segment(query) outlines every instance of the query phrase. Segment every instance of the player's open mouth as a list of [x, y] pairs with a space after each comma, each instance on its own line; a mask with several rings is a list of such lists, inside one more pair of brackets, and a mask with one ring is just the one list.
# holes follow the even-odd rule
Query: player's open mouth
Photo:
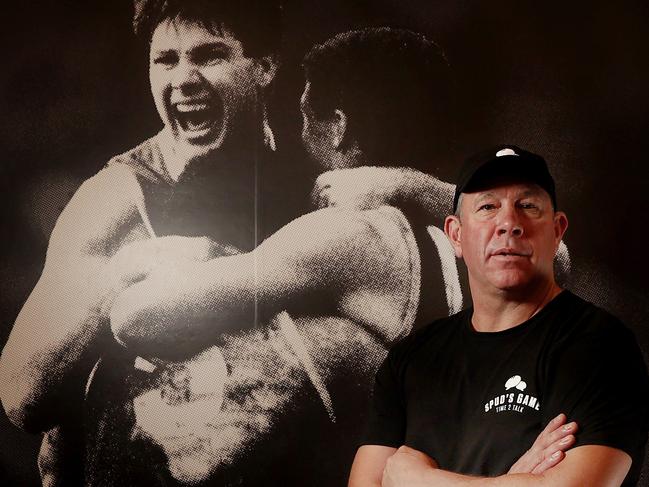
[[185, 101], [176, 103], [172, 105], [172, 114], [177, 126], [184, 135], [190, 139], [195, 139], [204, 137], [212, 133], [220, 131], [223, 120], [223, 109], [221, 104], [211, 99], [209, 103], [202, 101]]

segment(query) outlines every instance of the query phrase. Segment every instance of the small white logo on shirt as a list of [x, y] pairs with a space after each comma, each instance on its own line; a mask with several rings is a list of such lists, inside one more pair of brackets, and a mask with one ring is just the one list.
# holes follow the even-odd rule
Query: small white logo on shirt
[[[524, 412], [527, 407], [538, 411], [540, 407], [540, 403], [536, 397], [529, 394], [523, 394], [522, 392], [527, 388], [527, 384], [520, 375], [514, 375], [505, 382], [505, 393], [497, 396], [487, 402], [484, 407], [485, 413], [493, 410], [497, 413], [507, 411]], [[512, 392], [508, 392], [512, 389], [517, 389], [520, 393]]]
[[509, 378], [505, 384], [505, 386], [506, 390], [510, 390], [510, 389], [515, 387], [517, 389], [521, 391], [523, 391], [526, 389], [527, 385], [525, 381], [522, 381], [522, 379], [520, 375], [516, 375], [510, 378]]

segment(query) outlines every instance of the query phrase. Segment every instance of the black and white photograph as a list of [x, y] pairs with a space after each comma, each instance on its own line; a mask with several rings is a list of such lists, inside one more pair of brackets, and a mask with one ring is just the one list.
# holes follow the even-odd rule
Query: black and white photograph
[[648, 5], [643, 2], [439, 2], [379, 0], [132, 0], [69, 2], [15, 2], [4, 8], [0, 185], [3, 229], [0, 289], [0, 485], [36, 487], [335, 486], [363, 487], [546, 486], [649, 486], [649, 465], [645, 453], [649, 419], [649, 289], [645, 239], [649, 238], [649, 91]]

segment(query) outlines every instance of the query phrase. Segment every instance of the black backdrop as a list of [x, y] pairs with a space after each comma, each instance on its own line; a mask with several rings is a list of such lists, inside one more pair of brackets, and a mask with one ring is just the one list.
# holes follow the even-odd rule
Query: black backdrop
[[[297, 143], [300, 124], [298, 101], [303, 82], [299, 61], [310, 45], [339, 31], [369, 25], [395, 25], [422, 31], [444, 47], [462, 87], [458, 133], [429, 168], [441, 178], [452, 181], [458, 159], [482, 146], [506, 141], [545, 155], [557, 180], [560, 205], [572, 221], [566, 239], [574, 265], [570, 287], [621, 317], [633, 328], [646, 356], [649, 350], [649, 291], [646, 240], [649, 235], [649, 137], [644, 136], [649, 123], [648, 3], [640, 0], [621, 0], [617, 2], [480, 2], [473, 0], [454, 2], [376, 0], [315, 2], [286, 0], [283, 60], [271, 106], [271, 118], [280, 143], [293, 155], [291, 167], [285, 168], [293, 182], [281, 191], [309, 187], [313, 176]], [[132, 5], [128, 0], [75, 2], [59, 0], [2, 6], [0, 98], [0, 204], [3, 228], [0, 291], [0, 344], [4, 344], [16, 315], [42, 270], [47, 241], [56, 218], [82, 180], [94, 174], [111, 155], [124, 151], [158, 130], [159, 122], [148, 92], [146, 50], [137, 44], [131, 32]], [[0, 413], [0, 484], [5, 485], [38, 485], [35, 461], [39, 439], [17, 431]], [[305, 190], [295, 191], [290, 202], [293, 212], [303, 203]]]

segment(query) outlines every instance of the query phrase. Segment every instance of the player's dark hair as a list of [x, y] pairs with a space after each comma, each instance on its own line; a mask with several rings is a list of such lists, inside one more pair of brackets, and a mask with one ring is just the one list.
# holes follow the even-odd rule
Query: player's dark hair
[[310, 83], [309, 102], [316, 117], [322, 120], [331, 117], [337, 108], [346, 113], [349, 133], [373, 164], [386, 164], [401, 163], [429, 170], [436, 145], [449, 142], [443, 139], [448, 132], [450, 101], [453, 97], [453, 85], [450, 67], [441, 48], [423, 35], [408, 30], [380, 27], [342, 33], [312, 48], [303, 59], [306, 79]]
[[149, 42], [156, 27], [162, 22], [168, 19], [179, 19], [198, 22], [208, 29], [220, 31], [227, 29], [243, 44], [244, 54], [253, 57], [260, 57], [278, 52], [281, 38], [281, 6], [279, 1], [273, 0], [134, 0], [134, 10], [133, 27], [136, 35]]

